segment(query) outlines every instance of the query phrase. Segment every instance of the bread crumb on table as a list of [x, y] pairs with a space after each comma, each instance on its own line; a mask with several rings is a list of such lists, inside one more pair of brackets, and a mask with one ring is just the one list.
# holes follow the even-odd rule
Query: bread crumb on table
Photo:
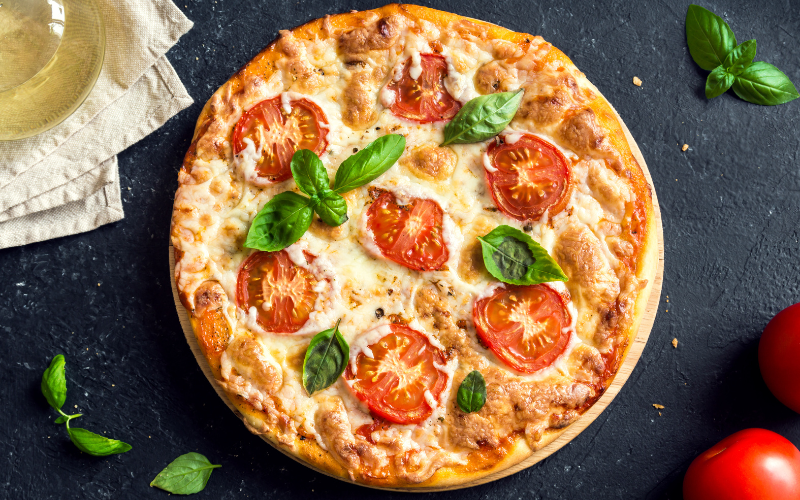
[[634, 76], [633, 79], [633, 84], [640, 87], [642, 86], [642, 80], [636, 76]]
[[675, 348], [677, 348], [678, 344], [678, 340], [677, 338], [673, 338], [672, 342], [672, 346]]
[[682, 145], [681, 150], [685, 152], [686, 151], [688, 150], [689, 146], [688, 144], [683, 144], [683, 147]]
[[652, 406], [655, 408], [660, 410], [665, 408], [665, 406], [660, 404], [653, 404]]

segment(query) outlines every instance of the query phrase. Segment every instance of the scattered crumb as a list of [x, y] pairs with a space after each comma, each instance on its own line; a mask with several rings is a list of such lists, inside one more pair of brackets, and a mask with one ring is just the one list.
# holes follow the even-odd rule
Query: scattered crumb
[[653, 404], [652, 406], [655, 408], [660, 410], [665, 408], [665, 406], [660, 404]]
[[101, 283], [98, 283], [98, 286], [101, 286]]
[[659, 416], [662, 416], [662, 413], [660, 412], [658, 412]]
[[199, 61], [199, 57], [195, 57], [197, 58], [195, 59]]
[[683, 147], [682, 145], [681, 150], [685, 152], [686, 151], [688, 150], [689, 146], [688, 144], [683, 144]]
[[673, 338], [672, 343], [673, 347], [676, 348], [678, 347], [678, 340], [677, 338]]
[[642, 86], [642, 80], [636, 76], [634, 76], [633, 79], [633, 84], [640, 87]]
[[74, 408], [78, 408], [77, 405], [74, 405]]
[[116, 384], [112, 384], [112, 387], [116, 386], [114, 385]]

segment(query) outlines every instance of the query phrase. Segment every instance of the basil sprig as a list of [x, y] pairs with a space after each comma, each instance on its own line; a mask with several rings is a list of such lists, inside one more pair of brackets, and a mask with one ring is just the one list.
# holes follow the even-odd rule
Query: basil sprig
[[309, 395], [326, 388], [333, 384], [343, 373], [349, 361], [350, 352], [348, 344], [339, 331], [339, 321], [335, 327], [321, 332], [313, 337], [307, 349], [303, 364], [302, 383]]
[[41, 390], [47, 401], [60, 415], [54, 422], [59, 424], [65, 423], [69, 437], [78, 449], [93, 456], [105, 456], [129, 451], [132, 447], [128, 444], [121, 441], [104, 437], [82, 428], [71, 428], [69, 422], [73, 419], [82, 416], [82, 414], [67, 415], [61, 409], [65, 402], [66, 396], [65, 357], [60, 354], [54, 357], [49, 366], [43, 373], [41, 385]]
[[742, 100], [761, 105], [775, 105], [785, 103], [800, 97], [795, 87], [786, 75], [773, 65], [760, 61], [753, 62], [757, 47], [756, 40], [748, 40], [738, 45], [734, 33], [726, 22], [720, 17], [697, 5], [689, 5], [686, 17], [686, 26], [687, 42], [691, 56], [700, 67], [711, 72], [706, 81], [705, 94], [708, 99], [719, 96], [731, 88]]
[[486, 388], [485, 379], [479, 371], [475, 370], [467, 375], [460, 385], [457, 394], [457, 403], [460, 409], [466, 413], [477, 412], [484, 406], [486, 399]]
[[483, 141], [496, 136], [508, 125], [513, 118], [521, 103], [523, 92], [523, 88], [516, 91], [491, 94], [480, 96], [472, 99], [465, 104], [451, 121], [444, 127], [444, 140], [441, 145], [474, 143]]
[[484, 262], [487, 269], [494, 277], [506, 283], [521, 285], [530, 285], [555, 281], [567, 281], [568, 278], [560, 267], [544, 248], [522, 231], [506, 225], [501, 225], [486, 235], [477, 239], [481, 242]]
[[341, 195], [374, 180], [394, 165], [405, 149], [405, 137], [395, 134], [389, 134], [376, 139], [362, 150], [346, 159], [338, 168], [332, 189], [325, 166], [316, 154], [308, 150], [299, 150], [294, 153], [290, 165], [293, 177], [298, 187], [307, 197], [291, 191], [281, 193], [272, 198], [254, 218], [243, 246], [265, 251], [279, 251], [298, 241], [311, 225], [315, 213], [329, 226], [339, 226], [348, 220], [346, 201]]
[[204, 489], [209, 479], [213, 469], [221, 467], [221, 465], [213, 464], [202, 454], [191, 452], [180, 456], [173, 461], [155, 477], [149, 486], [159, 488], [173, 494], [187, 495], [197, 493]]

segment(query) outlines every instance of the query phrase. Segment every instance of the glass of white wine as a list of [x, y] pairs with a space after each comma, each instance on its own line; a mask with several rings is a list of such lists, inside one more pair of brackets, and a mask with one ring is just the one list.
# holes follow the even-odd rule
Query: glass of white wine
[[0, 0], [0, 140], [15, 140], [32, 136], [56, 126], [72, 114], [85, 101], [101, 72], [105, 50], [105, 30], [100, 10], [94, 0]]

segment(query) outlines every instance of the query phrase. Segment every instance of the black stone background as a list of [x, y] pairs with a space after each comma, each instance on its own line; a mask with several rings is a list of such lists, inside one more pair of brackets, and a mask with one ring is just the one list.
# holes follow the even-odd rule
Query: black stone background
[[[730, 93], [708, 102], [702, 94], [706, 73], [693, 64], [683, 32], [687, 1], [491, 1], [431, 2], [432, 6], [541, 36], [564, 51], [621, 113], [648, 162], [663, 215], [666, 263], [661, 304], [647, 348], [620, 395], [582, 434], [556, 454], [529, 469], [493, 483], [436, 496], [443, 499], [680, 498], [681, 479], [692, 458], [722, 438], [748, 426], [772, 429], [800, 445], [800, 417], [781, 405], [765, 387], [757, 367], [757, 341], [764, 326], [775, 313], [800, 299], [800, 175], [798, 165], [800, 101], [775, 107], [762, 107], [743, 102]], [[250, 434], [218, 398], [196, 364], [181, 331], [171, 295], [167, 257], [169, 223], [178, 170], [202, 105], [226, 79], [277, 36], [276, 32], [328, 14], [377, 7], [381, 2], [352, 0], [271, 2], [178, 0], [179, 6], [196, 25], [167, 55], [196, 102], [150, 136], [119, 155], [125, 219], [86, 234], [0, 251], [0, 495], [12, 499], [107, 498], [166, 498], [166, 493], [147, 486], [154, 476], [176, 456], [195, 450], [222, 464], [198, 498], [405, 498], [405, 494], [370, 490], [326, 477], [299, 465]], [[740, 41], [758, 39], [758, 59], [775, 64], [800, 85], [800, 5], [789, 1], [714, 0], [703, 5], [726, 18]], [[132, 443], [132, 452], [96, 459], [76, 451], [39, 392], [40, 376], [56, 353], [67, 356], [68, 408], [85, 414], [74, 424]], [[634, 74], [644, 81], [641, 89], [631, 84]], [[660, 416], [653, 403], [665, 405]]]

